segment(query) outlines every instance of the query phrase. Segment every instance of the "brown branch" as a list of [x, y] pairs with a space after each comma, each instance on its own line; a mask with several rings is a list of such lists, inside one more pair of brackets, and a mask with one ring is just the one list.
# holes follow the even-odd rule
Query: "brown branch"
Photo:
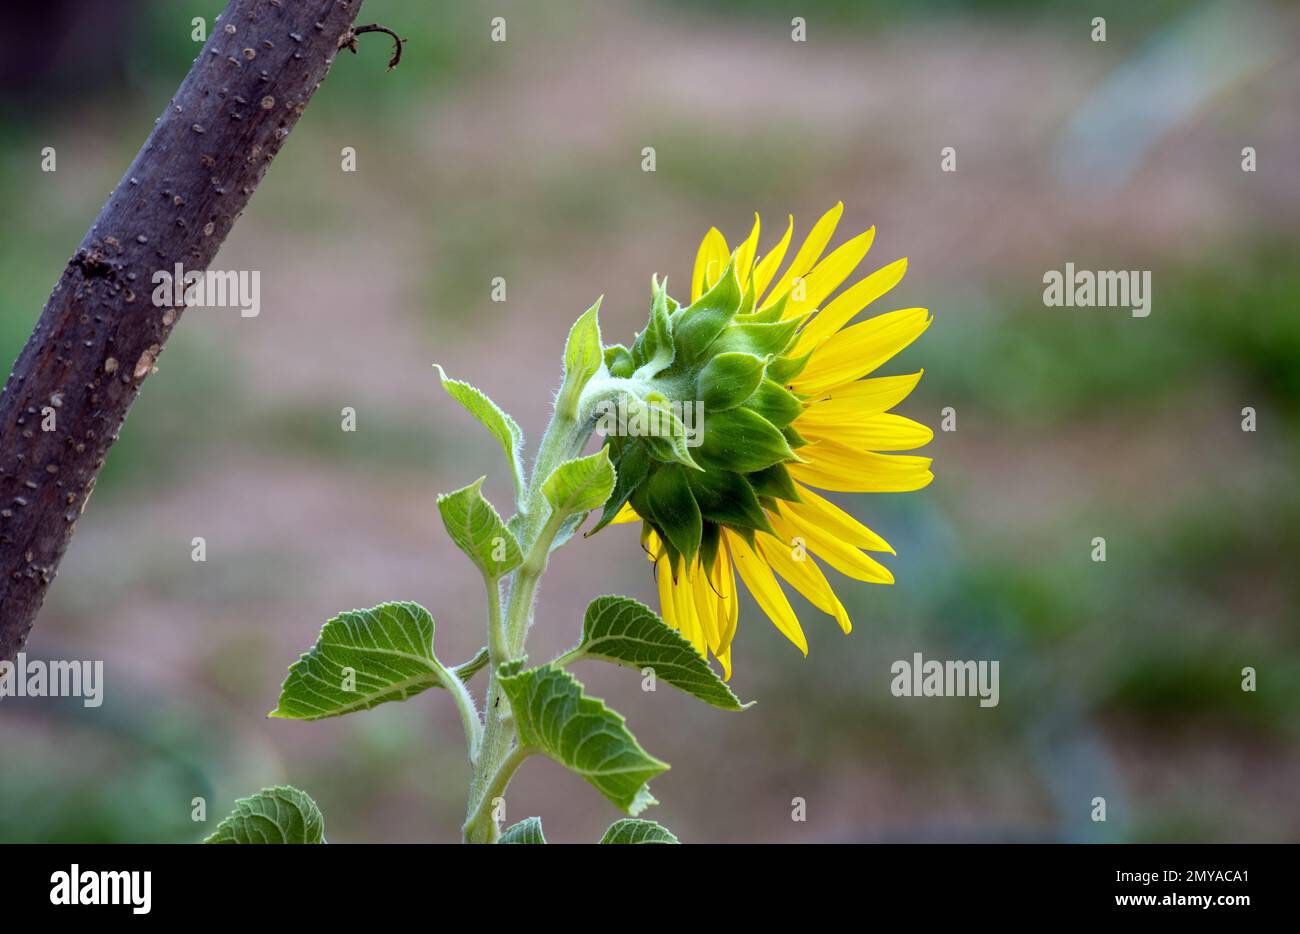
[[230, 0], [190, 71], [66, 267], [0, 395], [0, 659], [12, 659], [22, 649], [108, 452], [144, 380], [150, 375], [184, 307], [156, 307], [151, 301], [154, 272], [182, 265], [186, 271], [205, 271], [334, 60], [342, 37], [349, 34], [363, 0]]

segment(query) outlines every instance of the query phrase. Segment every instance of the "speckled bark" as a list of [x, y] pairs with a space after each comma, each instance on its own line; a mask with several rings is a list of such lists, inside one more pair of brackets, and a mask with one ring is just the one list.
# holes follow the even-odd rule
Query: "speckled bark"
[[186, 78], [66, 267], [0, 395], [0, 659], [12, 659], [22, 649], [108, 452], [142, 384], [151, 372], [183, 309], [154, 306], [152, 274], [182, 263], [186, 271], [206, 269], [336, 56], [340, 38], [353, 24], [363, 0], [230, 0]]

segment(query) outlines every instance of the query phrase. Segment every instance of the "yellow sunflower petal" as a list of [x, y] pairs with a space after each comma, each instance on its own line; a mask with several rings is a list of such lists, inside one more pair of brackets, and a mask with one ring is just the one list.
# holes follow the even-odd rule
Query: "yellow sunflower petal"
[[794, 587], [816, 607], [834, 618], [844, 633], [850, 633], [852, 626], [848, 614], [819, 567], [806, 553], [797, 558], [792, 553], [791, 540], [781, 541], [769, 535], [760, 535], [757, 540], [760, 552], [778, 574]]
[[804, 276], [818, 260], [832, 236], [843, 212], [843, 203], [839, 202], [821, 217], [801, 246], [792, 262], [774, 286], [763, 307], [770, 305], [781, 298], [790, 288], [794, 279]]
[[895, 554], [894, 549], [882, 538], [847, 512], [803, 485], [795, 484], [803, 502], [781, 502], [782, 510], [806, 522], [820, 527], [846, 543], [866, 550]]
[[815, 487], [838, 492], [906, 492], [921, 489], [934, 480], [930, 470], [931, 458], [921, 456], [862, 452], [825, 440], [799, 449], [799, 455], [805, 458], [805, 463], [791, 463], [787, 468], [793, 478]]
[[727, 649], [716, 654], [716, 657], [720, 663], [723, 669], [723, 681], [729, 681], [732, 675], [731, 653], [730, 646]]
[[691, 594], [697, 618], [700, 624], [703, 638], [709, 649], [716, 654], [720, 646], [719, 631], [719, 596], [712, 588], [708, 573], [697, 561], [692, 569]]
[[884, 413], [853, 422], [805, 414], [796, 421], [795, 426], [800, 435], [810, 442], [829, 440], [858, 449], [874, 451], [907, 451], [923, 446], [933, 439], [933, 430], [918, 422], [896, 414]]
[[793, 293], [782, 316], [788, 318], [802, 314], [816, 308], [849, 277], [868, 251], [874, 239], [875, 231], [873, 227], [843, 244], [815, 266], [803, 279], [802, 299]]
[[706, 657], [707, 645], [694, 603], [693, 587], [686, 569], [682, 569], [675, 580], [665, 558], [656, 564], [657, 578], [662, 615], [666, 623], [675, 628], [692, 644], [701, 655]]
[[830, 534], [819, 526], [804, 521], [795, 516], [778, 514], [769, 516], [774, 529], [788, 541], [802, 539], [807, 549], [847, 576], [863, 582], [892, 584], [894, 579], [890, 571], [874, 559]]
[[730, 257], [730, 253], [724, 237], [716, 227], [711, 227], [703, 239], [697, 253], [692, 279], [691, 302], [696, 301], [720, 276], [725, 269]]
[[791, 239], [793, 228], [793, 217], [789, 214], [787, 229], [783, 237], [776, 247], [758, 262], [753, 273], [753, 280], [755, 288], [756, 300], [760, 305], [766, 289], [784, 257]]
[[926, 308], [911, 308], [886, 313], [849, 327], [832, 336], [814, 352], [805, 369], [791, 384], [798, 393], [814, 395], [855, 380], [871, 372], [911, 343], [927, 329], [932, 320]]
[[758, 604], [769, 617], [779, 631], [798, 647], [806, 657], [808, 650], [806, 639], [795, 614], [773, 573], [765, 561], [751, 549], [741, 536], [728, 532], [726, 536], [737, 570]]
[[720, 659], [728, 652], [738, 624], [739, 602], [733, 566], [726, 548], [721, 548], [710, 574], [713, 585], [719, 595], [720, 604], [719, 619], [719, 647], [714, 654]]
[[760, 218], [756, 212], [754, 224], [750, 236], [738, 247], [736, 269], [742, 294], [747, 287], [752, 269], [760, 231]]
[[809, 352], [841, 329], [868, 305], [890, 291], [903, 278], [907, 268], [908, 260], [903, 258], [868, 275], [843, 292], [825, 307], [802, 329], [794, 352], [796, 356]]
[[624, 524], [642, 520], [629, 503], [625, 503], [624, 505], [611, 521], [610, 524]]
[[817, 394], [810, 399], [802, 416], [849, 421], [872, 416], [886, 411], [906, 398], [919, 382], [923, 371], [914, 374], [864, 379], [848, 383]]

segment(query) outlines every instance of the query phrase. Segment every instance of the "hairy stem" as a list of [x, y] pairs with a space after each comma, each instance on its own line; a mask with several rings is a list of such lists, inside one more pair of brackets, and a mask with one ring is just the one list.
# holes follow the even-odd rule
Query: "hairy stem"
[[463, 681], [452, 670], [440, 666], [439, 676], [442, 683], [452, 697], [459, 711], [465, 731], [469, 760], [473, 764], [478, 757], [481, 740], [482, 725], [472, 697]]
[[516, 744], [516, 732], [509, 704], [500, 687], [497, 670], [502, 663], [523, 656], [527, 633], [532, 623], [535, 600], [552, 544], [564, 517], [553, 516], [541, 488], [553, 470], [563, 462], [579, 454], [591, 436], [592, 424], [589, 418], [575, 419], [556, 411], [544, 433], [521, 512], [519, 543], [525, 561], [511, 575], [504, 618], [501, 614], [499, 589], [493, 581], [488, 586], [490, 675], [479, 754], [473, 765], [466, 822], [463, 828], [464, 842], [493, 843], [501, 832], [492, 807], [493, 799], [500, 796], [514, 771], [528, 752]]

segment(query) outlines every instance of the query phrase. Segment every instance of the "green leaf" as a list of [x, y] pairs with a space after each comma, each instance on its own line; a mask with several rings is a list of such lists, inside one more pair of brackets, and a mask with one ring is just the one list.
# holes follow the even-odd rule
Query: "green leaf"
[[703, 368], [697, 378], [697, 394], [708, 412], [722, 411], [739, 405], [750, 397], [763, 381], [765, 365], [764, 360], [751, 354], [735, 352], [717, 354]]
[[517, 423], [485, 394], [469, 383], [449, 378], [441, 366], [434, 364], [439, 374], [444, 390], [485, 426], [498, 441], [510, 461], [517, 498], [521, 498], [525, 479], [522, 457], [524, 442], [523, 432]]
[[441, 683], [446, 673], [433, 654], [434, 621], [426, 609], [411, 602], [391, 602], [370, 609], [347, 611], [325, 623], [314, 646], [289, 668], [289, 674], [282, 687], [277, 708], [268, 715], [273, 718], [315, 720], [367, 709], [385, 702], [403, 700]]
[[617, 821], [609, 827], [600, 841], [600, 844], [679, 844], [679, 840], [671, 831], [656, 822], [642, 819], [625, 818]]
[[597, 598], [589, 605], [584, 617], [582, 641], [578, 648], [579, 657], [601, 659], [639, 670], [651, 667], [656, 677], [714, 706], [729, 710], [741, 710], [746, 708], [689, 642], [644, 605], [628, 597], [608, 595]]
[[607, 448], [603, 447], [597, 453], [565, 462], [556, 468], [546, 480], [541, 489], [556, 515], [568, 516], [578, 512], [584, 512], [601, 507], [612, 493], [616, 478]]
[[518, 659], [498, 667], [499, 682], [511, 702], [521, 745], [541, 752], [587, 780], [617, 806], [634, 817], [656, 800], [649, 793], [647, 782], [670, 767], [646, 753], [627, 729], [623, 717], [606, 707], [603, 701], [586, 695], [576, 678], [552, 664], [524, 671]]
[[597, 317], [602, 298], [579, 317], [572, 327], [567, 338], [564, 353], [564, 378], [556, 403], [557, 409], [571, 417], [576, 415], [578, 400], [585, 385], [604, 365], [604, 356]]
[[508, 529], [493, 506], [480, 493], [485, 478], [480, 477], [476, 482], [451, 493], [440, 495], [437, 500], [438, 508], [450, 537], [490, 581], [498, 579], [522, 563], [522, 553], [514, 536]]
[[234, 811], [219, 824], [211, 835], [204, 840], [204, 844], [324, 844], [324, 819], [317, 805], [304, 791], [288, 786], [277, 786], [261, 790], [256, 795], [236, 800]]
[[513, 825], [502, 834], [498, 842], [502, 844], [546, 844], [542, 829], [542, 823], [540, 817], [530, 817]]

